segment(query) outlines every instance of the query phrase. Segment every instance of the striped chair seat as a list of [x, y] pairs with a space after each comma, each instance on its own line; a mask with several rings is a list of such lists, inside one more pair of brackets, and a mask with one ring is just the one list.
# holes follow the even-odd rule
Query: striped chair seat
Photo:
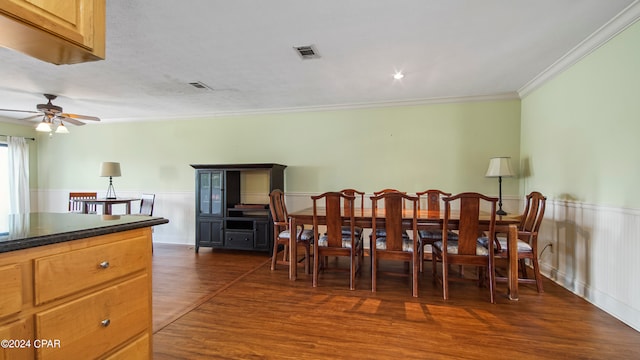
[[[520, 252], [533, 252], [532, 248], [530, 244], [522, 240], [518, 239], [517, 246], [517, 251]], [[498, 240], [500, 244], [501, 250], [506, 251], [508, 247], [508, 243], [507, 238], [502, 237], [498, 237]], [[483, 247], [488, 248], [488, 238], [484, 237], [478, 239], [478, 243], [483, 246]]]
[[[376, 237], [386, 237], [386, 230], [384, 229], [377, 229], [376, 232]], [[408, 239], [409, 239], [409, 236], [407, 232], [405, 230], [402, 235], [403, 238]]]
[[[313, 236], [313, 231], [309, 229], [305, 229], [300, 236], [300, 240], [306, 241], [310, 241], [313, 239], [314, 235]], [[283, 239], [288, 239], [290, 238], [290, 234], [288, 230], [287, 230], [280, 232], [279, 237]]]
[[[318, 246], [323, 247], [327, 247], [328, 245], [328, 237], [327, 235], [323, 235], [319, 237], [318, 242]], [[351, 248], [351, 237], [349, 236], [343, 236], [342, 239], [342, 247], [345, 248]], [[356, 238], [356, 243], [360, 241], [360, 240]]]
[[[354, 227], [355, 235], [357, 237], [361, 237], [363, 230], [363, 228], [359, 227]], [[350, 235], [350, 226], [343, 226], [342, 229], [342, 235]]]
[[[406, 239], [403, 235], [403, 242], [402, 251], [409, 252], [413, 252], [413, 242], [407, 235]], [[386, 237], [376, 237], [376, 249], [381, 250], [386, 250], [387, 246], [386, 241]]]
[[[458, 242], [456, 241], [448, 241], [447, 248], [447, 253], [452, 254], [458, 254]], [[476, 247], [476, 255], [485, 256], [489, 254], [488, 249], [488, 248], [478, 243]], [[438, 241], [434, 242], [433, 245], [431, 245], [442, 251], [444, 251], [442, 248], [443, 244], [442, 241]]]
[[[418, 232], [420, 239], [433, 240], [438, 240], [442, 239], [442, 231], [438, 230], [418, 230]], [[452, 231], [448, 231], [448, 239], [451, 240], [457, 240], [458, 238], [458, 234]]]

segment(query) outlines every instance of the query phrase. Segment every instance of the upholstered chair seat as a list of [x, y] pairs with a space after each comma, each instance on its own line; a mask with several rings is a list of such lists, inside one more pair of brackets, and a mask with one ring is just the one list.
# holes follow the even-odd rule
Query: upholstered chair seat
[[[310, 229], [306, 229], [301, 232], [301, 233], [298, 238], [303, 241], [309, 241], [313, 240], [314, 234], [312, 230]], [[279, 238], [284, 239], [289, 239], [290, 235], [289, 230], [285, 230], [281, 232], [280, 232], [278, 236]]]
[[[408, 236], [406, 237], [403, 236], [402, 251], [409, 252], [413, 252], [413, 242]], [[376, 237], [376, 249], [379, 250], [387, 250], [387, 248], [386, 237]]]
[[[522, 240], [518, 239], [517, 244], [517, 245], [518, 252], [530, 252], [533, 250], [531, 245], [528, 243]], [[498, 237], [497, 239], [499, 244], [500, 244], [500, 249], [507, 249], [508, 247], [508, 242], [507, 238], [502, 237]], [[482, 237], [478, 239], [479, 244], [483, 246], [484, 247], [488, 247], [488, 238], [484, 237]]]
[[[458, 253], [458, 242], [456, 241], [449, 241], [447, 244], [447, 253], [457, 255]], [[487, 247], [483, 246], [479, 242], [476, 247], [476, 255], [479, 256], [484, 256], [488, 255], [488, 251]], [[441, 241], [436, 241], [431, 245], [437, 248], [438, 250], [443, 251], [442, 246], [443, 248], [443, 242]]]
[[[345, 248], [351, 248], [351, 238], [350, 234], [343, 234], [342, 237], [342, 247]], [[321, 247], [327, 247], [328, 245], [328, 237], [325, 233], [325, 235], [321, 235], [318, 240], [318, 246]], [[356, 243], [361, 243], [361, 239], [356, 239]]]

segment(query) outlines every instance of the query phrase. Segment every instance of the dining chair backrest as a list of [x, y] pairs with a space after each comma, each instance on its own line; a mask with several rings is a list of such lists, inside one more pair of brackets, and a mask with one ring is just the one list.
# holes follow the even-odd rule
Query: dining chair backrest
[[546, 197], [540, 192], [535, 191], [526, 196], [526, 203], [519, 227], [519, 231], [523, 231], [537, 234], [543, 219], [546, 205]]
[[[415, 249], [413, 249], [417, 254], [417, 204], [418, 198], [401, 192], [387, 192], [371, 197], [372, 205], [372, 225], [373, 229], [372, 234], [376, 234], [378, 226], [376, 220], [384, 218], [384, 228], [386, 231], [386, 251], [403, 251], [403, 243], [406, 238], [403, 234], [405, 233], [403, 222], [403, 213], [405, 201], [411, 203], [413, 214], [411, 227], [413, 231], [413, 241]], [[384, 212], [381, 212], [380, 202], [384, 202]]]
[[353, 210], [355, 210], [356, 206], [357, 205], [359, 201], [359, 206], [361, 213], [363, 212], [364, 208], [364, 197], [365, 193], [361, 191], [359, 191], [355, 189], [344, 189], [339, 192], [354, 198], [353, 200], [344, 201], [343, 203], [345, 212], [346, 211], [350, 209], [349, 201], [350, 202], [354, 202]]
[[440, 190], [434, 189], [431, 189], [420, 192], [417, 192], [416, 195], [419, 199], [418, 204], [418, 209], [421, 210], [421, 200], [423, 196], [426, 196], [426, 209], [430, 215], [432, 212], [435, 215], [439, 216], [441, 209], [441, 203], [443, 203], [442, 198], [451, 196], [452, 194]]
[[[324, 205], [325, 211], [327, 243], [327, 247], [343, 248], [342, 242], [343, 236], [342, 228], [343, 224], [348, 224], [351, 228], [351, 234], [355, 234], [354, 207], [355, 196], [351, 196], [341, 192], [327, 192], [320, 195], [312, 196], [313, 204], [313, 220], [314, 218], [313, 228], [316, 229], [319, 227], [317, 212], [318, 205]], [[356, 236], [351, 236], [353, 242]], [[343, 213], [346, 219], [343, 220]]]
[[[452, 203], [459, 201], [458, 240], [457, 238], [458, 248], [457, 255], [476, 255], [479, 235], [484, 231], [489, 238], [494, 238], [495, 231], [496, 211], [496, 206], [498, 198], [489, 197], [482, 194], [471, 192], [467, 192], [443, 198], [445, 206], [443, 224], [444, 228], [449, 228], [451, 220], [451, 213]], [[480, 221], [481, 201], [490, 204], [489, 225], [480, 227]], [[446, 253], [448, 237], [444, 235], [448, 232], [443, 232], [443, 244], [442, 248]], [[493, 255], [493, 244], [490, 245], [489, 252]]]
[[[68, 210], [71, 212], [82, 212], [84, 204], [82, 202], [78, 202], [75, 200], [97, 199], [97, 192], [70, 192], [69, 195]], [[89, 207], [89, 212], [96, 212], [96, 205], [92, 203]]]
[[155, 194], [150, 194], [146, 193], [141, 195], [141, 199], [140, 208], [139, 214], [144, 215], [152, 216], [153, 214], [154, 205], [155, 199]]
[[[373, 192], [374, 196], [378, 196], [383, 194], [394, 193], [407, 194], [407, 192], [403, 192], [396, 189], [389, 188], [385, 188], [387, 189], [383, 189], [378, 191]], [[406, 209], [406, 205], [404, 201], [402, 201], [402, 209]]]
[[285, 202], [284, 192], [279, 189], [275, 189], [269, 194], [270, 200], [270, 210], [275, 227], [282, 227], [287, 226], [288, 222], [288, 215], [286, 207]]

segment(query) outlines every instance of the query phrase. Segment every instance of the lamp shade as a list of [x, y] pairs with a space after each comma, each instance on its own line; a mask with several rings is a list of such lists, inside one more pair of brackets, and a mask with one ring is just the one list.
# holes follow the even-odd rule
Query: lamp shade
[[515, 175], [511, 168], [510, 163], [510, 157], [495, 157], [490, 159], [489, 166], [485, 176], [488, 177], [511, 177]]
[[103, 177], [117, 177], [121, 176], [121, 174], [120, 163], [116, 162], [102, 162], [100, 168], [100, 176]]

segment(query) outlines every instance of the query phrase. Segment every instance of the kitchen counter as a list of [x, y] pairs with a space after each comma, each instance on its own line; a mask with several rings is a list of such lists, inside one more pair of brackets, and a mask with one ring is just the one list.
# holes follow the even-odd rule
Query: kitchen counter
[[58, 342], [51, 346], [11, 347], [0, 349], [0, 359], [95, 359], [99, 358], [120, 359], [152, 359], [152, 226], [168, 223], [165, 218], [137, 215], [103, 215], [68, 213], [32, 213], [24, 216], [10, 216], [0, 221], [0, 339], [20, 339], [27, 344], [34, 344], [41, 339]]
[[164, 218], [139, 215], [103, 215], [68, 213], [31, 213], [27, 215], [8, 215], [8, 232], [0, 232], [0, 253], [47, 245], [119, 232], [168, 223], [170, 221]]

